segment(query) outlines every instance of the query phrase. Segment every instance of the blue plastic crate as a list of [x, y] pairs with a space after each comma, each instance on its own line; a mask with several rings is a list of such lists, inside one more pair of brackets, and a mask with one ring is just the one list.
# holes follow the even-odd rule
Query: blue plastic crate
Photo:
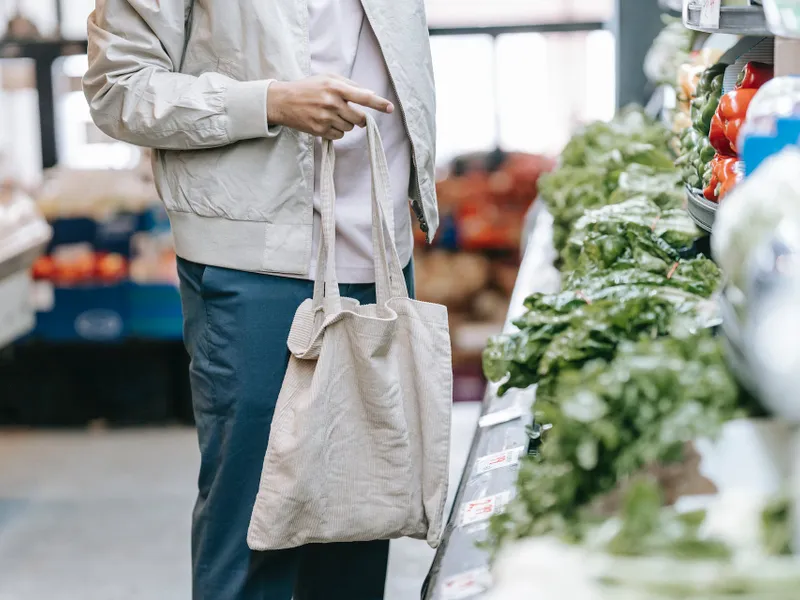
[[48, 253], [59, 246], [78, 244], [90, 244], [93, 248], [97, 233], [97, 224], [93, 219], [82, 218], [66, 218], [56, 219], [50, 222], [53, 229], [53, 236], [48, 247]]
[[174, 285], [166, 284], [142, 284], [130, 283], [128, 288], [130, 307], [129, 332], [132, 337], [165, 340], [181, 340], [183, 323], [181, 303], [178, 289]]
[[104, 220], [97, 222], [95, 238], [93, 245], [96, 251], [120, 254], [127, 257], [132, 253], [131, 240], [133, 236], [140, 229], [141, 215], [131, 213], [119, 213]]
[[37, 313], [37, 322], [33, 337], [51, 341], [117, 342], [126, 338], [128, 334], [129, 318], [129, 299], [126, 283], [117, 285], [64, 287], [54, 289], [52, 310]]
[[96, 221], [89, 218], [72, 218], [56, 219], [51, 222], [54, 234], [48, 249], [48, 253], [60, 246], [85, 243], [90, 245], [97, 252], [117, 253], [129, 258], [131, 254], [131, 239], [139, 231], [152, 227], [157, 218], [147, 211], [143, 213], [119, 213], [101, 221]]

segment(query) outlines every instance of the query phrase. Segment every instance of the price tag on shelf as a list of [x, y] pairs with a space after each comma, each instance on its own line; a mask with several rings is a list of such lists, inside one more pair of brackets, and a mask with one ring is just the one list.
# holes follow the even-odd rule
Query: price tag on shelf
[[517, 402], [507, 408], [491, 413], [485, 415], [480, 418], [478, 424], [480, 428], [490, 427], [511, 421], [522, 417], [525, 412], [521, 404]]
[[714, 29], [719, 28], [720, 22], [721, 0], [701, 0], [700, 4], [701, 4], [699, 20], [699, 25], [704, 28]]
[[475, 466], [475, 474], [482, 474], [500, 468], [514, 466], [518, 464], [520, 458], [525, 451], [524, 447], [520, 446], [499, 452], [487, 455], [477, 459]]
[[489, 570], [484, 568], [467, 571], [445, 579], [441, 587], [441, 596], [443, 600], [465, 600], [469, 598], [473, 598], [486, 591], [491, 584], [491, 578]]
[[502, 513], [506, 505], [510, 501], [511, 495], [510, 491], [505, 491], [500, 493], [463, 504], [462, 507], [460, 525], [464, 526], [485, 521], [492, 517], [493, 515]]

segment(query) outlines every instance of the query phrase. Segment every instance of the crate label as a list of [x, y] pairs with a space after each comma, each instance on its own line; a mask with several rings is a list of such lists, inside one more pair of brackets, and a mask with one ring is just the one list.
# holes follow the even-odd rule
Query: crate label
[[480, 458], [476, 461], [475, 470], [475, 474], [482, 474], [500, 468], [514, 466], [518, 464], [521, 456], [524, 452], [524, 447], [520, 446], [499, 452], [487, 455]]
[[464, 600], [469, 598], [473, 598], [487, 590], [491, 583], [491, 578], [489, 570], [485, 568], [480, 568], [464, 572], [454, 576], [445, 579], [441, 587], [441, 598], [444, 600]]
[[74, 325], [76, 333], [82, 338], [94, 341], [107, 341], [116, 339], [122, 335], [124, 327], [124, 323], [121, 315], [115, 311], [103, 309], [92, 309], [80, 314], [76, 317]]
[[711, 28], [709, 29], [719, 28], [720, 20], [721, 0], [703, 0], [702, 3], [699, 20], [699, 25], [704, 28]]
[[511, 491], [505, 491], [500, 493], [473, 501], [465, 503], [462, 509], [461, 526], [477, 523], [487, 520], [496, 514], [502, 513], [506, 505], [510, 499]]

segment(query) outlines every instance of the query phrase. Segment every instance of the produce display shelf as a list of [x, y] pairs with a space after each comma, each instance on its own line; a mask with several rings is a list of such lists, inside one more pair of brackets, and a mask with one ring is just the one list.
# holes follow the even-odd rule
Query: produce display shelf
[[718, 28], [701, 26], [701, 9], [690, 7], [686, 9], [683, 20], [686, 27], [693, 30], [709, 33], [717, 33], [748, 36], [769, 36], [773, 34], [769, 30], [763, 8], [759, 6], [738, 6], [734, 7], [721, 7]]
[[[489, 579], [489, 552], [478, 545], [486, 539], [489, 517], [500, 512], [515, 493], [519, 459], [531, 449], [531, 437], [528, 431], [532, 422], [531, 407], [535, 398], [535, 388], [510, 391], [502, 397], [497, 396], [497, 387], [490, 385], [485, 397], [481, 417], [444, 534], [422, 593], [423, 600], [477, 599], [486, 589]], [[531, 293], [558, 291], [560, 275], [553, 265], [556, 255], [552, 243], [553, 219], [538, 202], [533, 213], [535, 220], [527, 245], [510, 304], [504, 331], [514, 331], [512, 322], [524, 312], [524, 301]]]
[[699, 191], [687, 186], [686, 188], [687, 208], [690, 215], [697, 225], [702, 229], [708, 232], [712, 231], [713, 225], [718, 207], [718, 204], [705, 199]]

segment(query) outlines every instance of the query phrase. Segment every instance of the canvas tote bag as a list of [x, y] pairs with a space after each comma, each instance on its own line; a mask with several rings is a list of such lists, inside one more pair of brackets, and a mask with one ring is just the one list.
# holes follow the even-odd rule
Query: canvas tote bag
[[377, 305], [361, 305], [356, 300], [340, 296], [335, 267], [334, 154], [332, 141], [323, 141], [321, 176], [322, 233], [313, 299], [305, 301], [297, 310], [288, 340], [290, 360], [277, 403], [258, 492], [248, 532], [249, 548], [259, 551], [285, 549], [312, 543], [366, 541], [404, 537], [426, 539], [433, 548], [439, 545], [447, 493], [452, 392], [452, 359], [446, 307], [410, 299], [394, 242], [393, 209], [390, 203], [388, 166], [375, 120], [368, 116], [367, 132], [372, 180], [372, 226]]

